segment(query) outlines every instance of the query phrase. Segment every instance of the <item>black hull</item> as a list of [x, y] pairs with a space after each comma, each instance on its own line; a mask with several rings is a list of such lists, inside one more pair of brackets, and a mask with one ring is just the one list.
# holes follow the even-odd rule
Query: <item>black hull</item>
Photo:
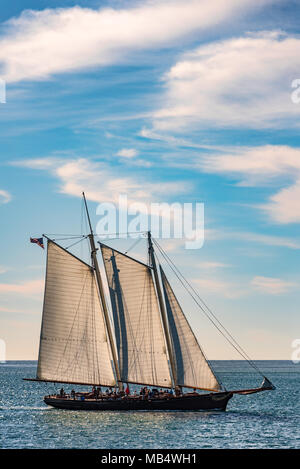
[[60, 398], [49, 396], [45, 397], [44, 402], [48, 405], [59, 409], [76, 410], [111, 411], [136, 411], [145, 410], [149, 411], [156, 410], [179, 410], [184, 411], [188, 410], [192, 411], [201, 410], [220, 410], [225, 411], [228, 401], [232, 397], [232, 393], [228, 392], [221, 392], [223, 393], [206, 394], [195, 396], [185, 396], [167, 399], [156, 399], [148, 400], [132, 399], [108, 400], [110, 399], [97, 400], [87, 399], [83, 401], [67, 398]]

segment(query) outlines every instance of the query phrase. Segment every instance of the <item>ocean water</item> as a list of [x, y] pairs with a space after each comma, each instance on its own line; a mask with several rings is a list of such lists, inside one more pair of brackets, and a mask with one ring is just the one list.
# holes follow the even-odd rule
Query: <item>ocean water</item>
[[[256, 362], [260, 368], [277, 387], [276, 391], [246, 396], [234, 396], [229, 402], [226, 412], [114, 412], [93, 412], [58, 410], [46, 406], [43, 402], [43, 396], [59, 389], [58, 385], [22, 381], [23, 377], [35, 377], [36, 362], [9, 362], [0, 365], [0, 448], [74, 448], [125, 449], [140, 448], [153, 449], [174, 448], [178, 449], [215, 448], [300, 448], [300, 366], [288, 361], [264, 361]], [[239, 389], [260, 384], [260, 377], [253, 373], [242, 361], [217, 361], [211, 363], [227, 389]]]

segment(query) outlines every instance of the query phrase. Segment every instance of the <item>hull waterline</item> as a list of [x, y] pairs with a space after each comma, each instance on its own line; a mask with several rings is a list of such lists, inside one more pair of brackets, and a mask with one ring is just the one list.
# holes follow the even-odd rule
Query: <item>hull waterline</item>
[[203, 410], [218, 410], [225, 411], [228, 402], [233, 395], [230, 391], [219, 393], [205, 394], [197, 396], [185, 396], [168, 399], [160, 399], [144, 400], [128, 398], [129, 399], [106, 399], [100, 400], [92, 399], [80, 400], [68, 398], [60, 398], [53, 396], [46, 396], [43, 401], [48, 405], [60, 409], [74, 410], [113, 411], [124, 411], [145, 410], [149, 411], [156, 410], [179, 410], [183, 411], [188, 410], [192, 411]]

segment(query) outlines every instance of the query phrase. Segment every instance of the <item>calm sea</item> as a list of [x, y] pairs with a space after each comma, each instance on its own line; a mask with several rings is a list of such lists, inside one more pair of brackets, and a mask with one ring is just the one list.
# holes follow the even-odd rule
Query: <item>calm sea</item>
[[[0, 448], [86, 448], [115, 449], [146, 448], [151, 449], [174, 448], [300, 448], [300, 366], [288, 361], [264, 361], [256, 362], [277, 387], [277, 391], [245, 396], [236, 396], [230, 401], [226, 412], [139, 412], [108, 413], [59, 410], [49, 408], [43, 403], [42, 396], [60, 388], [51, 384], [28, 382], [22, 380], [23, 377], [35, 377], [36, 362], [24, 362], [9, 362], [0, 365]], [[228, 389], [236, 389], [259, 384], [261, 378], [251, 372], [244, 362], [234, 361], [217, 361], [212, 363], [219, 376]]]

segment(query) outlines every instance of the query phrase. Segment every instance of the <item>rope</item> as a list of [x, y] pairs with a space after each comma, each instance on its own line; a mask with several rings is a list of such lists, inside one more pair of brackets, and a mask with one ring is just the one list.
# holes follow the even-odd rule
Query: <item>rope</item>
[[136, 245], [140, 242], [142, 238], [138, 238], [133, 244], [125, 253], [126, 254], [135, 247], [136, 247]]
[[[153, 241], [161, 254], [169, 265], [175, 275], [180, 282], [204, 314], [209, 320], [217, 329], [228, 342], [248, 363], [251, 366], [264, 378], [264, 375], [253, 361], [249, 356], [238, 343], [225, 327], [218, 319], [211, 310], [202, 299], [193, 287], [187, 280], [175, 265], [163, 249], [154, 238]], [[194, 295], [189, 291], [189, 287], [194, 294]], [[202, 305], [197, 301], [197, 297], [202, 304]], [[204, 311], [206, 307], [207, 311]], [[211, 315], [213, 319], [209, 316]]]
[[51, 236], [65, 236], [69, 237], [65, 239], [70, 239], [74, 237], [76, 238], [77, 236], [77, 238], [84, 235], [80, 234], [82, 235], [68, 234], [54, 233], [56, 234], [50, 233], [45, 233], [45, 235], [50, 237]]
[[[110, 233], [106, 235], [102, 234], [103, 235], [93, 235], [96, 237], [100, 238], [101, 240], [105, 239], [112, 240], [121, 239], [119, 238], [125, 235], [138, 235], [136, 234], [142, 235], [142, 236], [147, 234], [148, 233], [144, 231], [142, 232], [135, 231], [133, 232], [115, 233]], [[141, 239], [140, 237], [139, 239]]]
[[86, 236], [84, 236], [84, 237], [74, 243], [73, 243], [65, 248], [67, 250], [73, 246], [74, 246], [81, 242], [88, 237]]

